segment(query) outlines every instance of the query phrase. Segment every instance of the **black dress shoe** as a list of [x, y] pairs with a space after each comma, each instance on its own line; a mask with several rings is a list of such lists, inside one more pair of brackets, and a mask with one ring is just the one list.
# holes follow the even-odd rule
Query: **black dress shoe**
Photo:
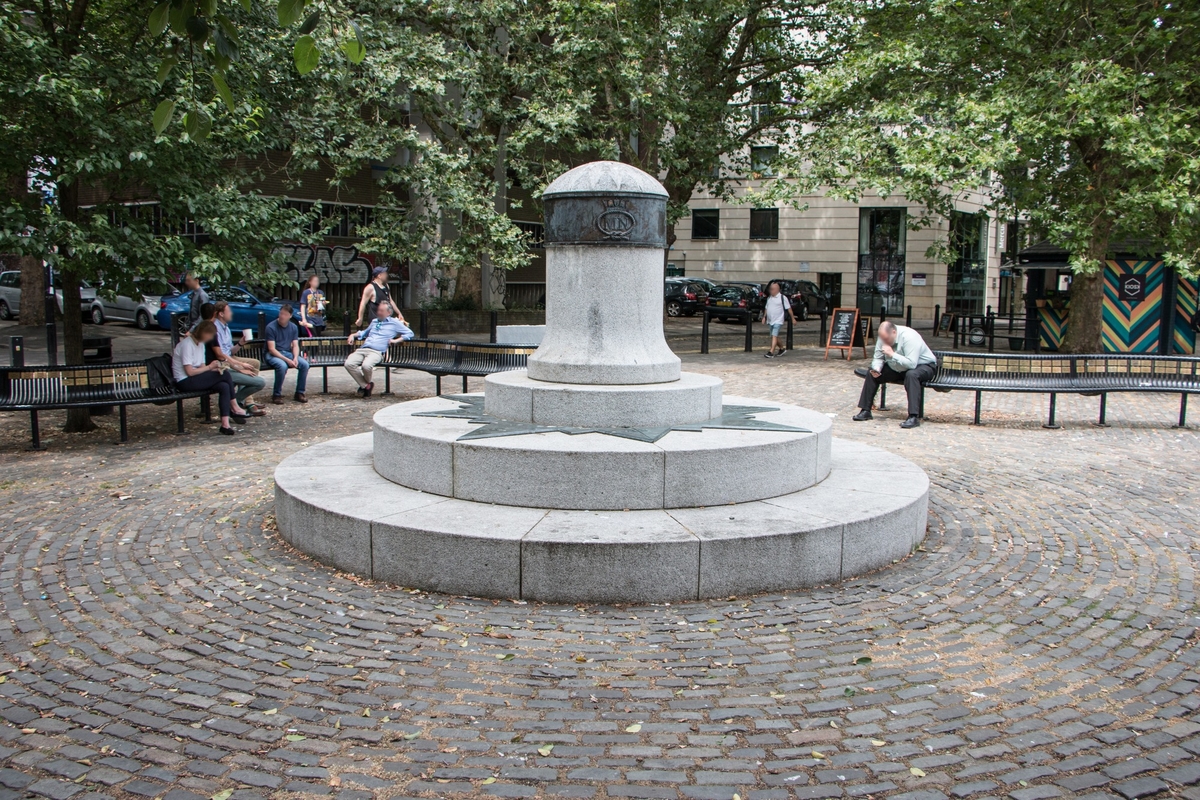
[[223, 435], [235, 435], [235, 430], [231, 427], [221, 427], [218, 432]]
[[249, 415], [230, 414], [230, 419], [235, 423], [241, 425], [245, 425]]
[[870, 409], [863, 409], [851, 418], [855, 421], [868, 421], [874, 419]]
[[920, 426], [920, 420], [918, 416], [914, 415], [909, 417], [899, 426], [904, 429], [912, 429]]

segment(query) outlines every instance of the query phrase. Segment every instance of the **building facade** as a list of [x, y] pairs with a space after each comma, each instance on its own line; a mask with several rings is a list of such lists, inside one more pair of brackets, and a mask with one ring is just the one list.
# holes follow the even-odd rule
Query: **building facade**
[[[982, 198], [967, 198], [950, 219], [938, 217], [930, 227], [909, 230], [909, 223], [921, 210], [903, 197], [867, 197], [857, 204], [818, 193], [801, 198], [805, 211], [786, 206], [758, 208], [697, 193], [689, 203], [690, 213], [675, 224], [676, 239], [668, 256], [668, 267], [678, 274], [715, 280], [765, 282], [774, 278], [811, 281], [827, 292], [834, 307], [858, 307], [864, 314], [903, 317], [911, 304], [913, 320], [932, 321], [935, 309], [966, 315], [984, 315], [990, 305], [996, 313], [1006, 313], [1010, 304], [1019, 309], [1018, 286], [1009, 279], [1002, 288], [1002, 261], [1009, 225], [982, 211]], [[937, 259], [926, 254], [936, 242], [944, 242]]]

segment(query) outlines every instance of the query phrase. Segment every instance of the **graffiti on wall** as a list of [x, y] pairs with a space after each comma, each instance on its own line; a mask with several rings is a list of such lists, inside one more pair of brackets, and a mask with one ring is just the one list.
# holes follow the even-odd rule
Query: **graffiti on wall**
[[271, 259], [278, 269], [300, 284], [313, 274], [318, 275], [322, 284], [337, 284], [341, 283], [364, 284], [370, 280], [374, 262], [374, 257], [361, 253], [356, 246], [339, 246], [284, 244], [277, 247], [272, 253]]

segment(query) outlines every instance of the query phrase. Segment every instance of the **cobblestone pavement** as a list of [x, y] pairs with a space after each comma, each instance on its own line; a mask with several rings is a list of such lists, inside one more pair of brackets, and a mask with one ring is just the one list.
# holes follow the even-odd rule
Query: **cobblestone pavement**
[[[983, 427], [970, 426], [971, 396], [931, 395], [927, 425], [901, 432], [896, 410], [863, 425], [849, 421], [858, 388], [848, 365], [798, 350], [777, 362], [738, 353], [686, 357], [688, 368], [721, 374], [730, 393], [794, 402], [836, 415], [834, 434], [886, 447], [921, 463], [933, 481], [930, 532], [923, 549], [889, 571], [812, 592], [640, 607], [570, 607], [463, 599], [362, 583], [292, 553], [272, 532], [271, 469], [283, 456], [311, 442], [365, 430], [371, 414], [390, 400], [312, 395], [309, 405], [276, 407], [232, 441], [189, 418], [190, 437], [171, 437], [173, 408], [131, 408], [131, 444], [113, 445], [115, 420], [85, 436], [48, 435], [49, 451], [26, 454], [26, 418], [0, 414], [0, 760], [0, 797], [129, 798], [373, 797], [788, 798], [1103, 797], [1200, 796], [1200, 650], [1197, 646], [1196, 429], [1174, 430], [1177, 397], [1113, 397], [1108, 430], [1092, 427], [1096, 400], [1062, 398], [1062, 431], [1042, 430], [1046, 398], [1015, 395], [986, 397]], [[432, 389], [428, 376], [408, 376], [395, 384], [413, 395]]]

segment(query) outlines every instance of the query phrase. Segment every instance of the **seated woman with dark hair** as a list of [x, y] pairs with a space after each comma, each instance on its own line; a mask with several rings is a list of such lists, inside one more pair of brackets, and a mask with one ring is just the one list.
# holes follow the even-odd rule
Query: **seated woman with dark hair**
[[235, 432], [231, 424], [232, 411], [233, 383], [229, 374], [221, 369], [221, 362], [214, 360], [206, 364], [205, 345], [212, 341], [217, 333], [212, 320], [204, 320], [194, 327], [175, 347], [172, 360], [173, 377], [178, 388], [182, 391], [198, 391], [215, 388], [219, 395], [219, 406], [221, 421], [220, 433], [233, 436]]

